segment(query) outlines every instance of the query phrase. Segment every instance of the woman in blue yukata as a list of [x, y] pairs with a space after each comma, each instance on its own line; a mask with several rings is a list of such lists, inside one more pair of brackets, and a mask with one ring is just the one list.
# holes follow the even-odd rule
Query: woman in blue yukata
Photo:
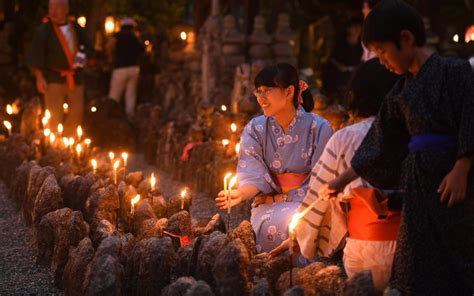
[[[264, 114], [251, 120], [244, 129], [241, 139], [241, 150], [237, 171], [239, 188], [230, 192], [230, 205], [234, 206], [247, 199], [254, 198], [252, 206], [251, 221], [254, 230], [257, 236], [257, 252], [268, 252], [280, 245], [288, 236], [288, 225], [293, 214], [298, 208], [306, 195], [311, 170], [317, 162], [327, 142], [333, 133], [332, 127], [325, 119], [311, 112], [306, 112], [305, 108], [311, 111], [313, 103], [311, 94], [307, 88], [307, 84], [299, 80], [296, 69], [289, 64], [283, 63], [264, 68], [255, 78], [256, 96]], [[228, 202], [224, 192], [220, 192], [216, 200], [217, 207], [221, 209], [227, 209]]]

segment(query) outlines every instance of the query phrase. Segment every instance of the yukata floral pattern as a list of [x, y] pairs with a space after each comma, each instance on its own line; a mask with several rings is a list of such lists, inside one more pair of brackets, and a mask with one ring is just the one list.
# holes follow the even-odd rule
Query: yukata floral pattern
[[297, 210], [305, 196], [308, 189], [308, 182], [312, 167], [316, 164], [327, 142], [333, 133], [332, 129], [329, 123], [321, 117], [312, 113], [305, 112], [302, 107], [299, 107], [293, 120], [286, 131], [282, 129], [275, 119], [271, 117], [261, 116], [252, 119], [244, 129], [241, 140], [241, 152], [237, 168], [239, 185], [251, 184], [257, 187], [261, 194], [274, 194], [281, 193], [281, 189], [276, 178], [276, 174], [287, 173], [295, 173], [308, 175], [300, 187], [289, 191], [287, 201], [261, 205], [256, 208], [252, 209], [251, 222], [257, 237], [257, 251], [262, 252], [267, 252], [280, 245], [288, 236], [288, 227], [292, 214]]

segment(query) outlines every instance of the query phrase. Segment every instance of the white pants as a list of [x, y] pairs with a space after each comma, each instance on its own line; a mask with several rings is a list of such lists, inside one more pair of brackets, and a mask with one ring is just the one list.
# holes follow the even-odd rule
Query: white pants
[[110, 98], [118, 102], [120, 102], [122, 96], [125, 90], [125, 109], [128, 116], [132, 116], [135, 110], [137, 94], [137, 88], [139, 73], [139, 66], [129, 66], [131, 67], [118, 68], [113, 70], [111, 80], [110, 86], [109, 97]]
[[388, 286], [391, 273], [392, 265], [396, 247], [397, 240], [389, 241], [370, 241], [347, 238], [346, 245], [344, 249], [344, 267], [349, 278], [353, 276], [358, 272], [367, 271], [371, 272], [374, 285], [377, 290], [382, 291]]

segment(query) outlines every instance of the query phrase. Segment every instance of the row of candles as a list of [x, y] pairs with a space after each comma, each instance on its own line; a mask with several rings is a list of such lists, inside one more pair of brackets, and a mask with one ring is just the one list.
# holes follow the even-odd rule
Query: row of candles
[[[92, 144], [91, 138], [84, 138], [84, 129], [79, 125], [76, 129], [76, 137], [62, 137], [64, 130], [64, 127], [60, 122], [57, 127], [57, 135], [51, 131], [50, 125], [51, 113], [47, 108], [41, 120], [43, 127], [43, 134], [45, 139], [44, 144], [47, 146], [54, 148], [61, 148], [57, 143], [61, 137], [62, 139], [62, 148], [67, 150], [71, 149], [76, 154], [78, 162], [84, 157], [86, 157]], [[116, 158], [115, 152], [109, 151], [108, 156], [113, 169], [113, 178], [114, 184], [118, 184], [117, 173], [121, 163], [122, 163], [126, 172], [129, 156], [127, 152], [123, 152]], [[153, 193], [156, 189], [157, 179], [153, 172], [150, 177], [150, 193]], [[186, 188], [180, 192], [181, 206], [181, 210], [184, 210], [185, 201], [188, 194], [188, 189]], [[8, 104], [6, 107], [6, 112], [10, 115], [19, 113], [16, 105]], [[135, 205], [141, 200], [141, 195], [137, 195], [131, 199], [131, 214], [134, 214]], [[90, 163], [94, 175], [95, 173], [96, 175], [99, 164], [95, 158], [91, 158]], [[8, 131], [8, 135], [10, 136], [12, 132], [12, 126], [11, 122], [5, 120], [3, 123]], [[67, 102], [63, 106], [64, 113], [67, 113], [68, 109]], [[93, 112], [97, 110], [90, 110]]]

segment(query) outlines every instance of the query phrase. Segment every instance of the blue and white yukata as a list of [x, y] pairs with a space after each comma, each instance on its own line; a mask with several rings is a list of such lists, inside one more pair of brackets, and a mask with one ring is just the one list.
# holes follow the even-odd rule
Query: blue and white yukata
[[282, 193], [282, 187], [278, 181], [278, 174], [293, 173], [306, 176], [300, 185], [288, 191], [286, 201], [269, 204], [264, 204], [252, 209], [251, 222], [257, 237], [257, 252], [268, 252], [275, 248], [288, 238], [288, 225], [293, 214], [298, 208], [306, 195], [311, 171], [317, 162], [333, 132], [331, 125], [323, 118], [313, 113], [308, 113], [300, 106], [297, 110], [296, 115], [285, 132], [273, 117], [260, 116], [251, 120], [244, 129], [241, 139], [241, 152], [237, 168], [239, 186], [250, 184], [257, 187], [261, 194], [275, 194]]

